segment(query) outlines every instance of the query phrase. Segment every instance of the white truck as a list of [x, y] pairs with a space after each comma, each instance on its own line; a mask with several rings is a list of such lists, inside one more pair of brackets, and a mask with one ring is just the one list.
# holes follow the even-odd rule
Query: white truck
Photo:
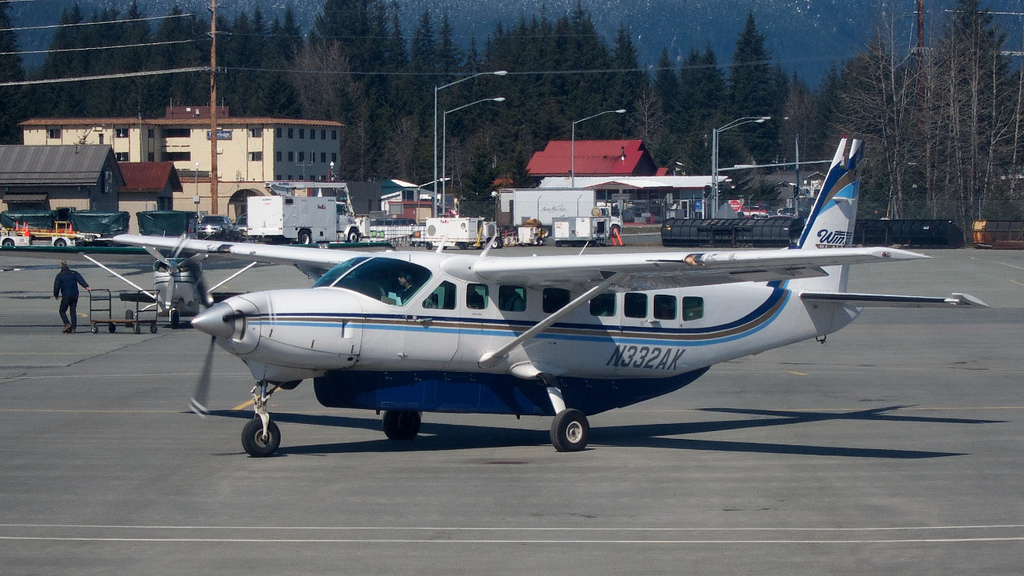
[[583, 188], [508, 188], [499, 190], [497, 208], [497, 221], [501, 226], [520, 227], [530, 221], [537, 221], [551, 233], [555, 218], [581, 218], [585, 217], [604, 218], [608, 220], [608, 235], [620, 236], [623, 222], [619, 216], [613, 216], [609, 206], [597, 202], [595, 190]]
[[[424, 228], [422, 241], [425, 247], [429, 250], [443, 243], [446, 247], [453, 246], [463, 250], [470, 247], [479, 248], [485, 246], [495, 235], [496, 229], [495, 224], [480, 218], [456, 217], [446, 218], [427, 218]], [[496, 238], [494, 248], [502, 248], [500, 238]]]
[[309, 197], [273, 195], [249, 197], [247, 201], [247, 237], [269, 243], [286, 242], [294, 242], [302, 244], [336, 242], [338, 238], [338, 221], [337, 200], [332, 197]]
[[336, 235], [327, 242], [357, 242], [368, 235], [368, 217], [356, 216], [351, 200], [347, 184], [343, 182], [333, 182], [271, 181], [266, 183], [266, 189], [276, 195], [287, 197], [332, 198], [336, 203]]

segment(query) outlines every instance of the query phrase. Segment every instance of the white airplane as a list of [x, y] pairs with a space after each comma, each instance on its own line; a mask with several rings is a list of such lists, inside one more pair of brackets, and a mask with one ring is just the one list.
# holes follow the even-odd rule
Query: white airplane
[[[251, 456], [269, 456], [277, 450], [282, 436], [266, 410], [269, 396], [278, 389], [291, 389], [311, 377], [318, 401], [325, 406], [383, 411], [383, 430], [390, 439], [411, 439], [419, 432], [423, 412], [477, 413], [552, 416], [551, 441], [558, 451], [581, 451], [588, 445], [590, 416], [672, 392], [694, 381], [715, 364], [812, 338], [820, 339], [850, 323], [867, 306], [910, 307], [985, 304], [965, 294], [945, 298], [846, 293], [848, 264], [917, 259], [927, 256], [892, 248], [850, 248], [858, 195], [862, 144], [854, 139], [847, 160], [844, 137], [800, 238], [791, 249], [499, 257], [423, 252], [345, 253], [280, 246], [184, 241], [184, 252], [293, 264], [312, 275], [325, 271], [312, 288], [263, 291], [236, 296], [212, 306], [191, 320], [194, 327], [213, 336], [205, 368], [192, 400], [193, 409], [203, 412], [214, 342], [247, 364], [257, 383], [252, 392], [256, 416], [243, 428], [242, 445]], [[177, 240], [121, 235], [118, 242], [160, 248], [178, 244]]]

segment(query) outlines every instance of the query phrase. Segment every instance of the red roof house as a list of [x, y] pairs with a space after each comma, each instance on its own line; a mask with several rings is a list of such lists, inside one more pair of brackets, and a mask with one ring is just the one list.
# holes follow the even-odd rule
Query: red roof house
[[574, 146], [572, 141], [549, 141], [545, 149], [534, 154], [527, 167], [527, 171], [535, 178], [570, 175], [573, 165], [573, 156], [575, 156], [575, 176], [648, 176], [657, 175], [659, 168], [641, 140], [576, 140]]
[[138, 233], [136, 213], [141, 211], [160, 210], [168, 210], [173, 208], [173, 195], [184, 190], [173, 162], [120, 162], [118, 165], [124, 178], [125, 184], [121, 189], [120, 202], [120, 209], [128, 212], [132, 215], [130, 229], [131, 233]]

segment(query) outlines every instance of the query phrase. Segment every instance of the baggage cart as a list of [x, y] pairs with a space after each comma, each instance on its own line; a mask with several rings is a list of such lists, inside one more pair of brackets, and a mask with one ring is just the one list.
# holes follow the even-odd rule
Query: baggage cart
[[137, 334], [141, 333], [142, 325], [149, 324], [149, 330], [152, 334], [157, 332], [157, 306], [151, 295], [143, 291], [137, 291], [119, 292], [117, 300], [126, 303], [123, 314], [115, 318], [112, 294], [110, 290], [94, 288], [89, 292], [90, 307], [89, 312], [89, 318], [92, 333], [98, 333], [100, 325], [105, 324], [110, 333], [115, 333], [118, 325], [131, 329]]

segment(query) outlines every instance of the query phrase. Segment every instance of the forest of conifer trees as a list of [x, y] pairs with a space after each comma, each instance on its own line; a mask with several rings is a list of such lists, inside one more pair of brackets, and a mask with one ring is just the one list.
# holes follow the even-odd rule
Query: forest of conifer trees
[[[482, 76], [437, 92], [442, 111], [482, 98], [503, 96], [503, 105], [474, 107], [453, 115], [448, 122], [448, 166], [453, 185], [465, 199], [486, 200], [496, 179], [525, 184], [527, 160], [550, 139], [569, 139], [572, 122], [602, 110], [625, 108], [628, 114], [612, 114], [578, 126], [577, 139], [642, 138], [658, 163], [688, 174], [710, 174], [711, 130], [743, 116], [772, 116], [770, 123], [745, 125], [722, 135], [719, 164], [792, 162], [798, 140], [801, 160], [828, 160], [841, 133], [867, 140], [868, 166], [860, 209], [864, 214], [897, 218], [949, 218], [968, 230], [973, 219], [1024, 219], [1020, 143], [1024, 128], [1024, 79], [1020, 63], [1003, 54], [1005, 37], [978, 0], [959, 0], [927, 51], [912, 51], [898, 42], [884, 14], [877, 17], [871, 42], [849, 61], [836, 64], [815, 88], [774, 63], [751, 12], [727, 62], [707, 48], [674, 60], [665, 48], [653, 67], [639, 63], [630, 30], [623, 25], [613, 39], [602, 38], [582, 7], [559, 15], [540, 14], [498, 26], [488, 36], [457, 46], [447, 14], [437, 18], [425, 11], [411, 31], [402, 30], [395, 5], [383, 0], [326, 0], [310, 31], [300, 29], [290, 8], [268, 16], [258, 9], [216, 22], [218, 104], [229, 106], [233, 115], [336, 120], [345, 124], [338, 175], [345, 180], [401, 179], [419, 183], [432, 180], [434, 88], [482, 71], [507, 70], [504, 76]], [[209, 99], [210, 24], [207, 14], [145, 14], [136, 2], [126, 10], [86, 14], [77, 6], [63, 12], [43, 65], [26, 70], [6, 1], [0, 6], [0, 144], [21, 144], [19, 122], [32, 117], [161, 117], [168, 105], [206, 105]], [[751, 178], [733, 174], [746, 198], [771, 202], [792, 192], [754, 186]], [[119, 76], [101, 80], [70, 80], [99, 75]]]

